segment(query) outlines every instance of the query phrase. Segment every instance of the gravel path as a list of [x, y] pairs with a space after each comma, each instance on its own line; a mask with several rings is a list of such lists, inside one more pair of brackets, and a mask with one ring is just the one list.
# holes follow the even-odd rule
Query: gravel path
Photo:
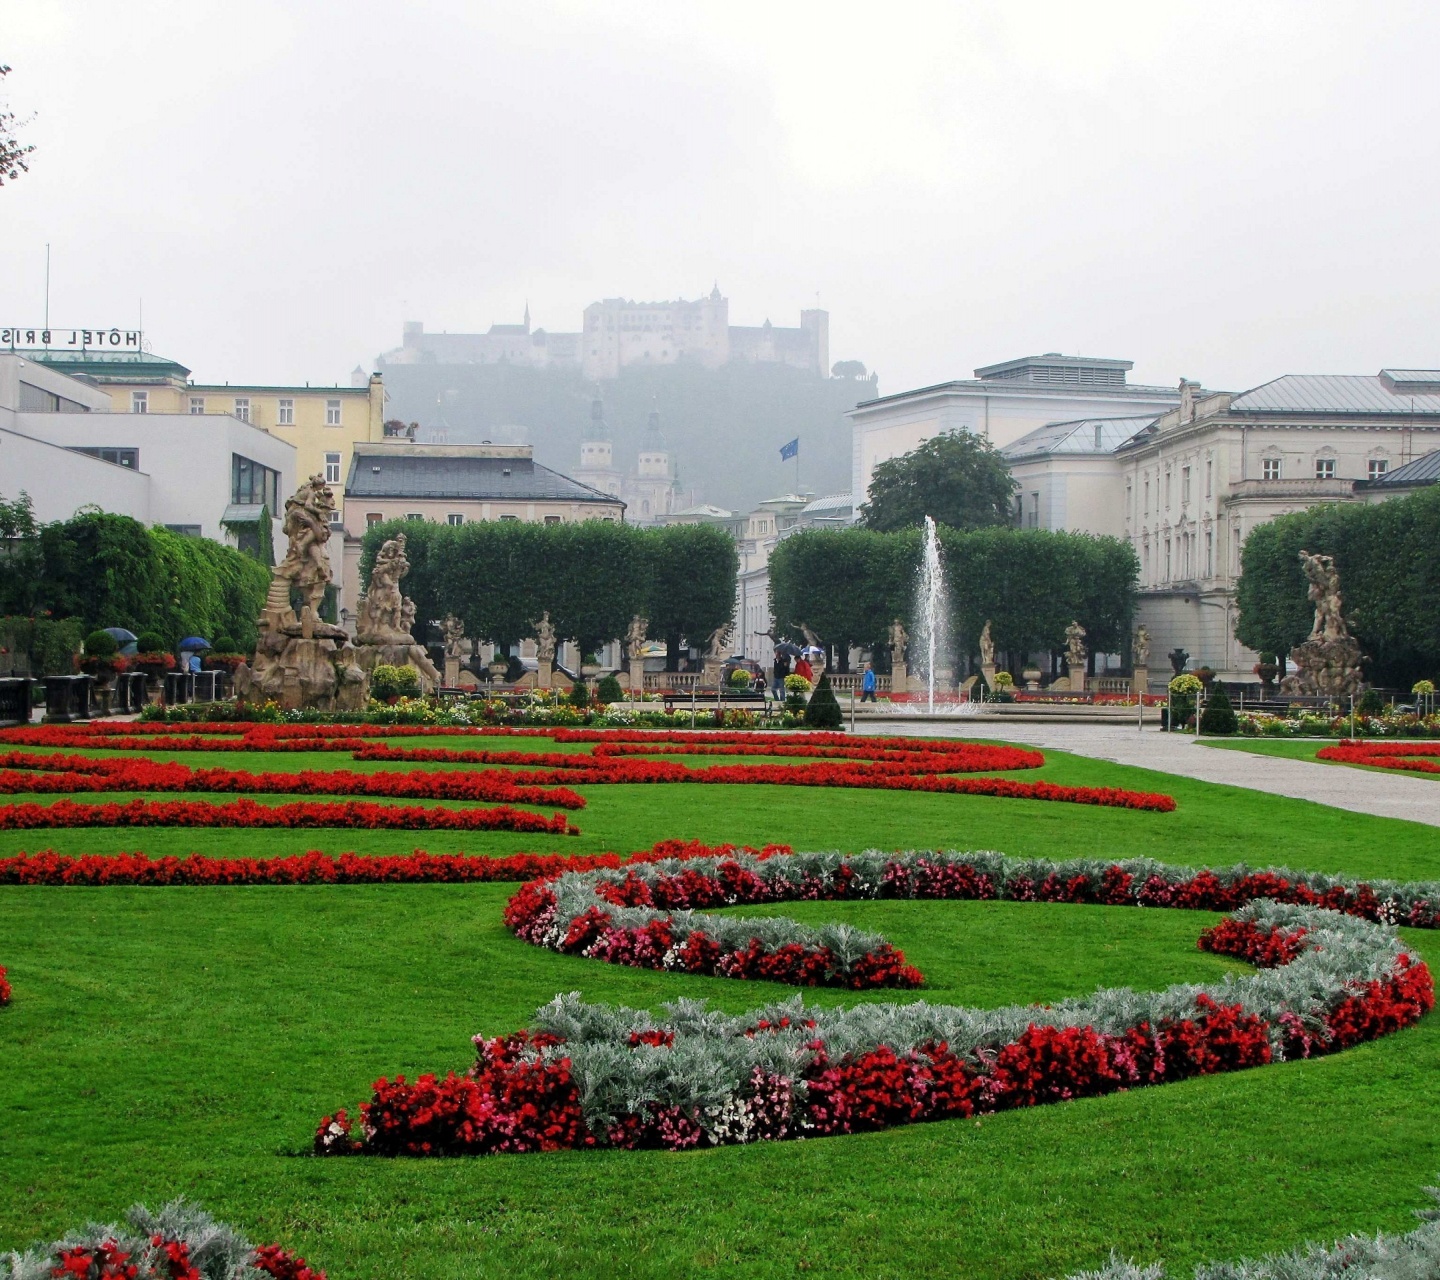
[[1440, 779], [1416, 777], [1204, 746], [1185, 735], [1099, 724], [1012, 724], [950, 722], [921, 727], [912, 721], [861, 724], [858, 733], [916, 736], [988, 738], [1035, 745], [1197, 779], [1311, 801], [1354, 812], [1404, 819], [1440, 827]]

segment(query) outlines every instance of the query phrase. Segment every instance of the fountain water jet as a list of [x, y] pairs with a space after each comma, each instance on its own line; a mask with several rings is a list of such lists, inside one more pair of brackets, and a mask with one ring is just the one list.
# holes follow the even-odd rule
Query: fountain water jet
[[933, 519], [925, 516], [923, 552], [918, 575], [915, 617], [916, 623], [915, 648], [919, 653], [926, 683], [928, 714], [935, 714], [935, 672], [944, 668], [948, 650], [949, 601], [943, 573], [943, 566], [937, 528]]

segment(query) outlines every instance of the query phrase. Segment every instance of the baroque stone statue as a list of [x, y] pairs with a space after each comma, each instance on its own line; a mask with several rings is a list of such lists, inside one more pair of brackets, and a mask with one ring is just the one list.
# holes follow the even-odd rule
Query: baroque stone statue
[[1150, 650], [1150, 639], [1148, 629], [1142, 623], [1137, 629], [1132, 645], [1132, 655], [1133, 665], [1137, 667], [1147, 667]]
[[441, 624], [441, 632], [447, 657], [458, 658], [463, 657], [464, 625], [454, 614], [448, 614]]
[[733, 621], [728, 621], [711, 632], [707, 646], [706, 657], [707, 662], [721, 662], [728, 655], [727, 651], [731, 648], [731, 642], [733, 631]]
[[901, 620], [896, 618], [889, 627], [889, 644], [892, 654], [892, 660], [903, 662], [905, 646], [908, 641], [908, 635]]
[[[357, 636], [361, 643], [374, 645], [413, 644], [413, 635], [405, 623], [405, 601], [399, 586], [400, 580], [408, 574], [410, 566], [405, 553], [406, 536], [402, 533], [383, 543], [374, 563], [367, 592], [360, 601], [357, 625]], [[412, 604], [411, 621], [414, 616]]]
[[[275, 700], [287, 708], [316, 707], [329, 710], [364, 704], [368, 694], [368, 677], [354, 662], [347, 633], [340, 627], [320, 621], [319, 611], [332, 577], [326, 545], [330, 536], [334, 497], [321, 475], [311, 475], [285, 503], [282, 527], [288, 542], [286, 554], [273, 571], [266, 602], [257, 621], [258, 640], [255, 655], [235, 672], [235, 689], [240, 698]], [[292, 590], [303, 600], [298, 618], [292, 605]]]
[[643, 656], [643, 649], [647, 639], [648, 619], [635, 615], [631, 620], [626, 633], [625, 643], [627, 657], [633, 662], [641, 660]]
[[535, 634], [537, 649], [537, 659], [543, 663], [553, 663], [556, 653], [556, 633], [553, 625], [550, 621], [548, 611], [544, 611], [539, 621], [535, 623]]
[[986, 667], [993, 667], [995, 659], [995, 646], [992, 636], [992, 625], [991, 620], [987, 619], [979, 636], [979, 647], [982, 665]]
[[1364, 685], [1360, 664], [1362, 657], [1359, 644], [1350, 634], [1343, 616], [1338, 574], [1331, 556], [1301, 550], [1299, 554], [1302, 571], [1309, 584], [1307, 596], [1315, 607], [1312, 631], [1306, 641], [1292, 650], [1290, 655], [1297, 665], [1296, 673], [1285, 678], [1281, 685], [1282, 693], [1315, 696], [1340, 697], [1360, 692]]
[[1071, 673], [1083, 672], [1088, 656], [1088, 652], [1084, 642], [1087, 632], [1077, 621], [1073, 621], [1065, 630], [1067, 641], [1066, 652], [1067, 660]]

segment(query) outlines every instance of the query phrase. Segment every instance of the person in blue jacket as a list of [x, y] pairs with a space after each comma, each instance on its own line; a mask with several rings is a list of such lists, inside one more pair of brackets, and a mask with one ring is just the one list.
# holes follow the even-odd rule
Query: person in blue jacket
[[861, 702], [877, 702], [876, 695], [877, 682], [875, 673], [871, 664], [866, 662], [862, 679], [862, 693]]

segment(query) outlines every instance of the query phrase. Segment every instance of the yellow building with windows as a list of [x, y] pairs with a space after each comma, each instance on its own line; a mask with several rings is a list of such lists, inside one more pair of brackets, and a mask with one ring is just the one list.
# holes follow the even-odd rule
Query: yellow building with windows
[[40, 360], [93, 383], [109, 394], [114, 412], [190, 415], [230, 415], [268, 432], [296, 447], [296, 476], [323, 475], [334, 488], [338, 524], [343, 513], [344, 484], [355, 444], [383, 440], [385, 394], [380, 373], [372, 374], [366, 386], [268, 386], [195, 383], [189, 379], [189, 370], [177, 362], [147, 354], [47, 352]]

